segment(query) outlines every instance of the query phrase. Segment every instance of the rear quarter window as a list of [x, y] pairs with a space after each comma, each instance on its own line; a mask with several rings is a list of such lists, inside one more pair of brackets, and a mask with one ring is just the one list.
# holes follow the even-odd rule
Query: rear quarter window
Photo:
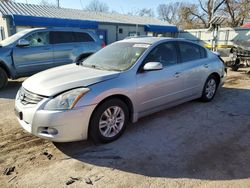
[[76, 32], [74, 33], [75, 37], [75, 42], [93, 42], [94, 40], [88, 33], [80, 32]]
[[186, 42], [179, 42], [180, 58], [182, 63], [183, 62], [187, 62], [202, 59], [207, 57], [206, 50], [200, 46], [198, 45]]
[[207, 53], [206, 49], [205, 49], [202, 47], [200, 47], [200, 50], [201, 58], [206, 58], [207, 57]]

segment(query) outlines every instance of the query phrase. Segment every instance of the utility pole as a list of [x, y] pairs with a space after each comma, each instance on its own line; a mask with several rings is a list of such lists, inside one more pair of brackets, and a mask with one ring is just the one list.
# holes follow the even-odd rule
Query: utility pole
[[57, 8], [60, 8], [60, 0], [57, 0]]

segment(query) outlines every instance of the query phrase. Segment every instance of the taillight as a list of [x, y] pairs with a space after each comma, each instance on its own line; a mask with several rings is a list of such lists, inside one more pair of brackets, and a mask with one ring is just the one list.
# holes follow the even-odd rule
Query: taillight
[[106, 45], [103, 41], [101, 46], [102, 48], [106, 47]]

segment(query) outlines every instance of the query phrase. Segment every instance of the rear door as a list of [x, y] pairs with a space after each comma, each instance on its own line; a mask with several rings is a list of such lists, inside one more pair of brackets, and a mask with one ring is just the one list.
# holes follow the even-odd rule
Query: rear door
[[204, 80], [206, 79], [207, 75], [207, 71], [209, 67], [209, 63], [210, 63], [207, 57], [206, 50], [202, 47], [198, 45], [192, 43], [186, 42], [178, 42], [179, 51], [180, 55], [180, 59], [182, 67], [182, 75], [184, 79], [183, 92], [186, 98], [199, 94], [202, 89], [204, 84]]
[[19, 46], [14, 47], [13, 52], [13, 60], [17, 69], [18, 74], [22, 76], [30, 75], [37, 72], [50, 68], [53, 66], [53, 48], [51, 44], [49, 42], [49, 32], [47, 31], [38, 31], [40, 32], [35, 32], [25, 37], [26, 40], [29, 41], [30, 45], [25, 47], [17, 47]]
[[50, 37], [51, 43], [53, 44], [54, 50], [54, 66], [58, 66], [66, 64], [72, 63], [83, 54], [90, 54], [95, 52], [101, 48], [97, 46], [95, 41], [88, 33], [82, 32], [59, 31], [52, 31]]
[[54, 66], [57, 66], [72, 63], [76, 57], [74, 57], [74, 52], [73, 54], [74, 49], [79, 47], [79, 43], [75, 43], [75, 37], [74, 32], [58, 31], [51, 31], [50, 40], [53, 45], [54, 53]]
[[182, 98], [181, 92], [183, 87], [183, 78], [181, 74], [181, 70], [182, 70], [181, 66], [178, 62], [177, 55], [176, 44], [172, 42], [168, 42], [159, 45], [153, 49], [145, 59], [143, 64], [146, 64], [148, 62], [161, 62], [164, 67], [162, 70], [154, 71], [139, 71], [137, 74], [137, 99], [139, 103], [139, 109], [140, 113], [147, 113], [147, 111], [152, 110], [166, 104], [174, 102]]

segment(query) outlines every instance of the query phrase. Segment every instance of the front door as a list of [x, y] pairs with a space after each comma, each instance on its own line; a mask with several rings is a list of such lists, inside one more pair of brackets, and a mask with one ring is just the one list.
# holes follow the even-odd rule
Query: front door
[[178, 64], [177, 57], [177, 52], [175, 43], [169, 43], [164, 43], [159, 45], [151, 51], [144, 61], [143, 65], [148, 62], [158, 62], [162, 63], [164, 68], [162, 70], [154, 71], [140, 71], [137, 75], [137, 99], [139, 102], [139, 110], [138, 108], [139, 113], [142, 113], [172, 102], [174, 102], [182, 97], [181, 92], [183, 85], [183, 80], [181, 74], [182, 68], [180, 64]]
[[13, 52], [13, 60], [16, 67], [17, 71], [20, 76], [27, 76], [32, 74], [52, 67], [53, 65], [53, 48], [51, 44], [49, 42], [49, 32], [35, 32], [25, 38], [28, 42], [29, 41], [30, 45], [25, 47], [17, 47], [19, 46], [14, 47]]

